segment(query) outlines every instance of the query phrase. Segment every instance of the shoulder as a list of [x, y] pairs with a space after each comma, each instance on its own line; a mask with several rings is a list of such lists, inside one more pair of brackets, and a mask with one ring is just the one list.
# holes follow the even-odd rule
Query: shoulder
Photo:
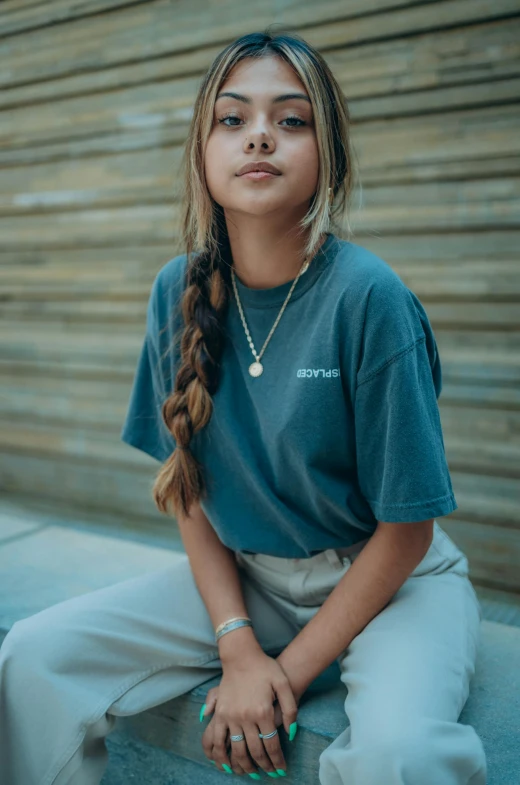
[[183, 253], [175, 256], [164, 263], [157, 273], [152, 285], [152, 291], [163, 296], [176, 292], [180, 292], [184, 287], [185, 283], [185, 276], [187, 264], [187, 254]]
[[404, 301], [412, 294], [401, 278], [386, 261], [371, 251], [356, 243], [338, 238], [336, 255], [332, 267], [338, 289], [348, 300], [364, 308], [371, 304], [383, 306], [387, 303], [392, 304], [397, 299]]
[[175, 327], [180, 318], [180, 309], [183, 292], [185, 288], [185, 276], [187, 264], [187, 254], [183, 253], [175, 256], [166, 261], [158, 271], [153, 279], [150, 290], [147, 313], [148, 326], [150, 330], [159, 329], [166, 325]]
[[424, 341], [432, 364], [438, 361], [435, 337], [426, 310], [418, 297], [384, 259], [360, 245], [342, 240], [337, 255], [334, 260], [334, 281], [342, 301], [342, 312], [348, 324], [347, 330], [358, 360], [357, 369], [358, 384], [370, 377], [395, 357]]
[[338, 249], [333, 266], [334, 285], [351, 317], [365, 327], [388, 320], [392, 323], [405, 320], [415, 322], [417, 334], [421, 334], [421, 323], [426, 314], [418, 296], [407, 287], [405, 283], [386, 261], [374, 253], [358, 244], [340, 239]]
[[[169, 312], [172, 307], [179, 303], [180, 298], [186, 286], [187, 254], [183, 253], [171, 258], [163, 264], [156, 274], [151, 287], [151, 300], [153, 300], [156, 308], [167, 308]], [[192, 260], [198, 254], [192, 254]]]

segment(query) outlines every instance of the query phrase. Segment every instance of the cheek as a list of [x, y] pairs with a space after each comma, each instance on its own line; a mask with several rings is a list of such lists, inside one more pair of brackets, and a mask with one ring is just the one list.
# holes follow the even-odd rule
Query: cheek
[[318, 172], [319, 163], [318, 148], [314, 137], [310, 137], [296, 150], [297, 161], [300, 165], [304, 165], [308, 168]]
[[318, 180], [319, 170], [319, 160], [318, 151], [315, 139], [310, 139], [307, 143], [298, 145], [292, 152], [291, 157], [289, 171], [294, 177], [294, 182], [297, 182], [301, 188], [305, 190], [314, 189]]
[[210, 136], [207, 142], [204, 161], [205, 163], [205, 173], [206, 181], [211, 192], [216, 191], [223, 188], [227, 179], [229, 179], [229, 172], [225, 165], [226, 158], [225, 145], [217, 142], [214, 136]]

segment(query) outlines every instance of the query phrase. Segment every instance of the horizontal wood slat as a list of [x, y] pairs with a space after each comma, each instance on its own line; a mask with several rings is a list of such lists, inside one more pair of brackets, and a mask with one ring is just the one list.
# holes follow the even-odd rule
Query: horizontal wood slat
[[510, 591], [520, 591], [520, 572], [517, 567], [520, 562], [520, 532], [494, 525], [490, 532], [490, 526], [472, 520], [454, 519], [450, 517], [440, 519], [440, 525], [468, 557], [470, 579], [477, 584], [499, 589], [506, 588]]
[[104, 452], [97, 460], [72, 461], [65, 453], [57, 458], [13, 451], [0, 452], [0, 472], [6, 494], [20, 493], [30, 500], [51, 500], [59, 485], [60, 501], [73, 503], [78, 510], [92, 511], [101, 510], [125, 516], [148, 516], [151, 522], [163, 522], [167, 525], [176, 526], [176, 521], [158, 512], [151, 495], [153, 480], [160, 463], [145, 455], [130, 457], [132, 450], [128, 447], [123, 464], [110, 459], [110, 455]]
[[514, 410], [520, 408], [520, 386], [514, 382], [505, 383], [501, 380], [494, 381], [489, 379], [484, 383], [475, 384], [474, 380], [452, 379], [443, 372], [443, 386], [441, 396], [441, 406], [448, 402], [461, 406], [472, 405], [490, 408], [506, 408]]
[[0, 37], [24, 34], [32, 30], [38, 30], [39, 28], [77, 20], [103, 11], [122, 10], [144, 0], [90, 0], [86, 3], [69, 0], [54, 0], [43, 2], [39, 0], [3, 0], [1, 9], [2, 13], [0, 17]]

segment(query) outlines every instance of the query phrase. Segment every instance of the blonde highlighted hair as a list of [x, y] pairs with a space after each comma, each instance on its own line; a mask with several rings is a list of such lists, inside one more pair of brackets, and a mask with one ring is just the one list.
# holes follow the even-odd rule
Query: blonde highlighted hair
[[162, 406], [162, 418], [178, 445], [158, 473], [151, 493], [160, 512], [167, 512], [171, 504], [175, 516], [189, 516], [190, 507], [206, 494], [203, 468], [189, 449], [192, 436], [205, 427], [211, 418], [213, 405], [212, 396], [217, 389], [224, 342], [223, 327], [232, 290], [231, 277], [232, 256], [222, 207], [213, 200], [207, 188], [204, 173], [204, 157], [206, 144], [212, 128], [215, 99], [221, 86], [233, 67], [244, 58], [281, 57], [292, 67], [306, 89], [312, 104], [319, 159], [318, 183], [307, 213], [298, 228], [308, 236], [301, 258], [312, 258], [318, 250], [324, 233], [332, 231], [333, 218], [341, 218], [342, 227], [334, 227], [334, 232], [352, 235], [348, 218], [354, 184], [353, 151], [350, 139], [350, 118], [346, 101], [336, 80], [322, 56], [298, 34], [265, 30], [244, 35], [233, 41], [218, 54], [200, 83], [182, 161], [183, 172], [182, 239], [187, 255], [185, 286], [180, 304], [184, 325], [180, 338], [180, 364], [176, 373], [173, 391]]

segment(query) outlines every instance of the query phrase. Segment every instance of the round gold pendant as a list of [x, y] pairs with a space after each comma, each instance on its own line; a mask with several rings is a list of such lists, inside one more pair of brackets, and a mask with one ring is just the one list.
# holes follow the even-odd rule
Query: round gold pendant
[[253, 362], [249, 367], [249, 372], [251, 376], [256, 377], [257, 377], [261, 375], [263, 371], [263, 367], [261, 363], [259, 362]]

